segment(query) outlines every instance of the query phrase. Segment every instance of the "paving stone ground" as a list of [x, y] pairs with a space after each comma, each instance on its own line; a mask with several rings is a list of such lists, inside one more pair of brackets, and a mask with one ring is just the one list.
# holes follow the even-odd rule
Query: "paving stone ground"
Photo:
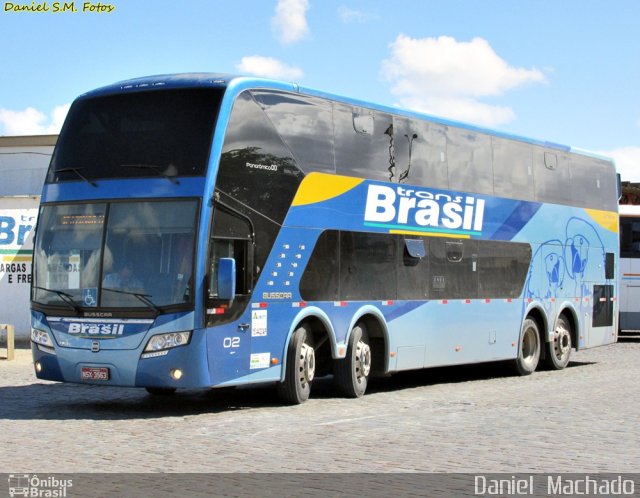
[[145, 390], [50, 383], [35, 379], [29, 350], [18, 349], [16, 361], [0, 360], [0, 461], [4, 472], [62, 473], [67, 472], [302, 472], [547, 472], [638, 472], [640, 468], [640, 335], [622, 335], [618, 344], [574, 353], [570, 364], [564, 371], [540, 371], [528, 377], [515, 377], [503, 363], [408, 372], [373, 381], [363, 399], [342, 399], [327, 380], [319, 380], [309, 401], [301, 406], [281, 406], [272, 388], [187, 391], [168, 397], [150, 396]]

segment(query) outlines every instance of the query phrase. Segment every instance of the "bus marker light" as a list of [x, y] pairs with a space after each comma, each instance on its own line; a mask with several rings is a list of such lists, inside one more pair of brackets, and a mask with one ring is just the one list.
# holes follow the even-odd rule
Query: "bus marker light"
[[516, 342], [512, 342], [512, 347], [516, 347], [517, 342], [516, 344]]
[[455, 352], [460, 352], [462, 349], [462, 347], [460, 346], [456, 346], [455, 348]]
[[390, 357], [395, 358], [397, 354], [396, 352], [391, 352], [390, 355]]
[[273, 365], [277, 365], [279, 363], [279, 359], [274, 357], [274, 358], [271, 359], [271, 364]]
[[183, 376], [183, 372], [179, 369], [173, 369], [170, 373], [172, 378], [176, 380], [180, 380], [182, 377]]

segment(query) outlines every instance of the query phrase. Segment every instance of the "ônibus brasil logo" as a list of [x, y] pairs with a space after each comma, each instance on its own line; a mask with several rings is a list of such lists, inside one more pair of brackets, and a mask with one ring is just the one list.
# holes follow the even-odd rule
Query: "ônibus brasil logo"
[[50, 498], [63, 498], [67, 497], [67, 489], [73, 486], [72, 479], [59, 479], [53, 476], [49, 476], [41, 478], [36, 475], [24, 474], [9, 474], [8, 480], [9, 486], [9, 495], [11, 498], [19, 496], [27, 497]]
[[401, 186], [390, 187], [381, 185], [369, 185], [367, 195], [364, 219], [366, 226], [386, 228], [393, 232], [398, 230], [480, 236], [483, 225], [485, 201], [472, 196], [452, 195], [412, 189]]

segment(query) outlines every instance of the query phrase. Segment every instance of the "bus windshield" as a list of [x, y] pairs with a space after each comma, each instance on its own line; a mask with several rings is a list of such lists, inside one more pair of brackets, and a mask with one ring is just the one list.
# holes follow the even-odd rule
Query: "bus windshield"
[[34, 256], [33, 301], [42, 305], [66, 308], [70, 311], [91, 308], [144, 308], [157, 312], [166, 306], [193, 305], [193, 266], [196, 228], [197, 200], [180, 200], [176, 201], [144, 201], [82, 204], [46, 205], [41, 208], [39, 231]]
[[84, 180], [91, 183], [95, 179], [142, 177], [163, 177], [173, 181], [179, 176], [197, 176], [205, 174], [213, 132], [222, 92], [215, 89], [181, 89], [177, 90], [162, 90], [104, 96], [80, 99], [73, 104], [58, 141], [47, 177], [47, 183]]

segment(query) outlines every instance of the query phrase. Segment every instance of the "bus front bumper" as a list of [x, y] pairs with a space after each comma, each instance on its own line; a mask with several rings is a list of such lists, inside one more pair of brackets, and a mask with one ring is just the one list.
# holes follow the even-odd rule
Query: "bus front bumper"
[[53, 348], [44, 348], [32, 342], [31, 346], [36, 377], [45, 380], [86, 384], [134, 387], [190, 388], [209, 387], [210, 383], [205, 343], [205, 334], [201, 331], [193, 334], [190, 344], [144, 356], [141, 348], [133, 350], [109, 350], [105, 349], [95, 352], [83, 349], [57, 347]]

